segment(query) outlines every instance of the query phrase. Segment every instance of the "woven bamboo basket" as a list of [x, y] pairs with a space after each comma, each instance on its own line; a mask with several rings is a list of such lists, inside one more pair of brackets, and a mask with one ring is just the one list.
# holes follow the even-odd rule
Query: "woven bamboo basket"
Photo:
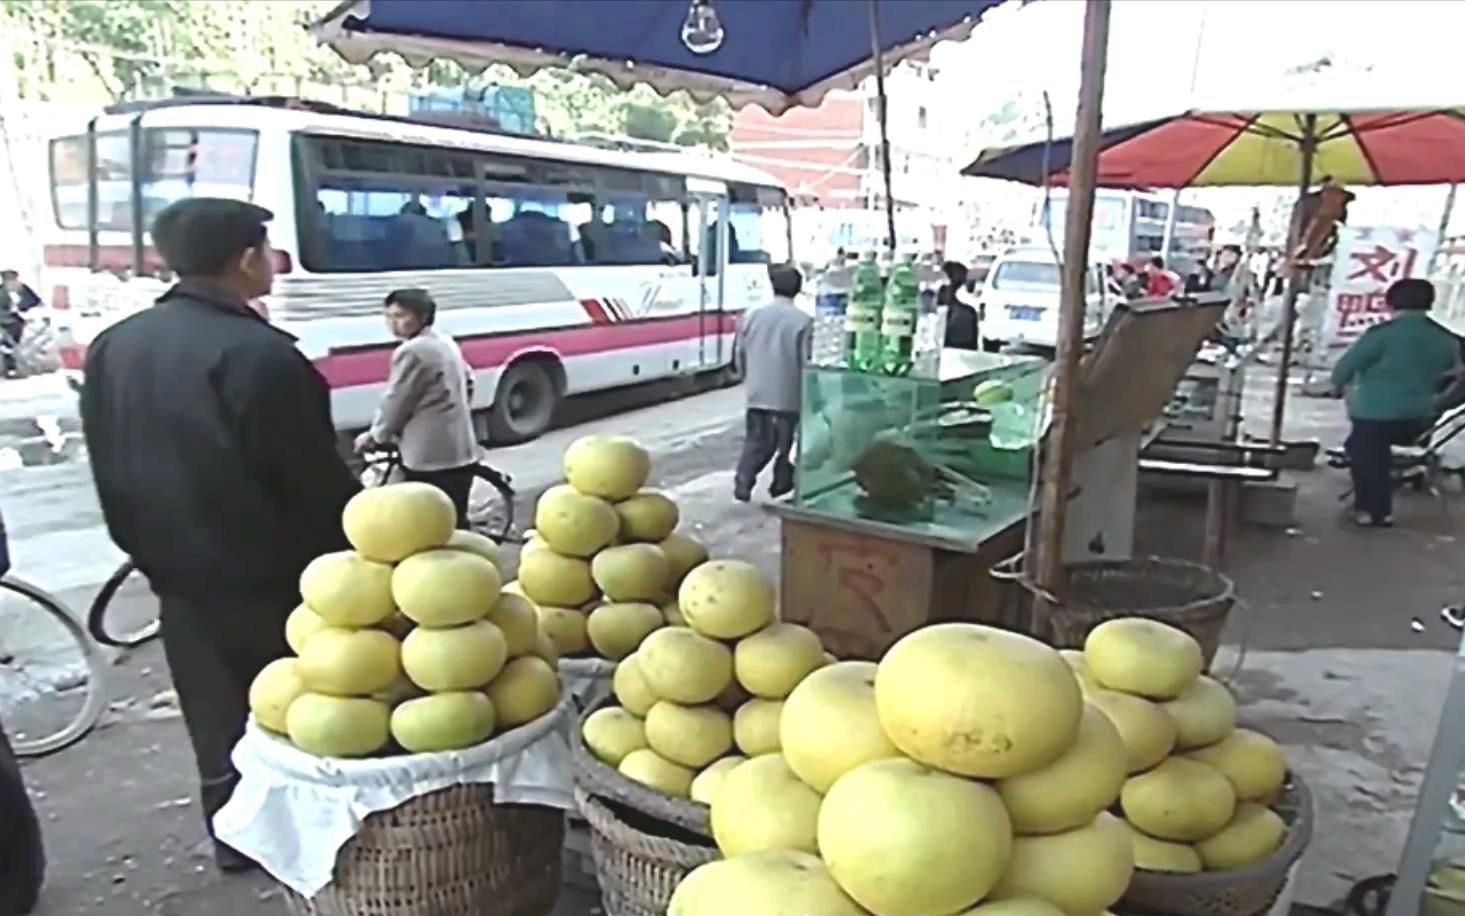
[[592, 796], [576, 788], [576, 803], [590, 826], [593, 855], [604, 908], [607, 916], [664, 916], [676, 886], [694, 868], [718, 858], [718, 852], [709, 840], [643, 815], [622, 805]]
[[654, 790], [621, 774], [615, 769], [604, 764], [593, 755], [585, 744], [583, 736], [583, 720], [599, 709], [614, 705], [614, 699], [607, 699], [585, 712], [571, 739], [575, 786], [589, 795], [604, 799], [649, 817], [705, 838], [711, 838], [708, 805], [676, 798]]
[[1313, 834], [1314, 816], [1312, 795], [1302, 779], [1293, 773], [1281, 800], [1274, 808], [1288, 824], [1288, 832], [1278, 850], [1265, 860], [1246, 869], [1185, 875], [1141, 870], [1136, 871], [1119, 909], [1135, 916], [1262, 916], [1270, 910], [1284, 889], [1292, 868], [1307, 848]]
[[1153, 557], [1077, 564], [1069, 567], [1068, 592], [1065, 604], [1052, 609], [1052, 640], [1058, 648], [1082, 648], [1090, 630], [1111, 619], [1136, 616], [1155, 619], [1186, 631], [1201, 644], [1207, 670], [1213, 660], [1232, 607], [1236, 600], [1233, 582], [1221, 573], [1199, 564], [1175, 559]]
[[356, 836], [339, 851], [333, 882], [310, 900], [286, 890], [286, 904], [292, 916], [548, 916], [559, 894], [564, 823], [563, 811], [543, 806], [494, 803], [490, 785], [454, 786], [416, 798], [394, 809], [369, 816]]

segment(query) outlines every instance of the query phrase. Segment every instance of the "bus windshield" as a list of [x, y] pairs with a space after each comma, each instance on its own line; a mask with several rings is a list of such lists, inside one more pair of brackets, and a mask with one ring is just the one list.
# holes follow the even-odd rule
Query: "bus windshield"
[[[143, 132], [142, 208], [145, 226], [167, 204], [192, 196], [222, 197], [249, 200], [253, 195], [257, 131], [230, 129], [147, 128]], [[132, 159], [127, 131], [112, 131], [96, 133], [97, 229], [125, 231], [131, 230]], [[88, 140], [85, 134], [54, 139], [50, 145], [51, 193], [59, 229], [86, 229], [88, 204]]]

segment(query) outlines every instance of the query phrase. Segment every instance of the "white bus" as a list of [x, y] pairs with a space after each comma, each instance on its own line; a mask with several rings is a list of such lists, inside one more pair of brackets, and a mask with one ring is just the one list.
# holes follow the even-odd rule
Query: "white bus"
[[523, 441], [543, 433], [563, 396], [680, 375], [723, 371], [729, 364], [737, 315], [770, 299], [766, 264], [789, 260], [791, 241], [786, 194], [775, 178], [734, 162], [681, 153], [620, 151], [398, 118], [364, 115], [293, 100], [196, 98], [117, 107], [50, 141], [50, 225], [43, 253], [66, 366], [80, 368], [88, 341], [117, 319], [149, 305], [171, 281], [144, 230], [162, 206], [190, 195], [247, 199], [274, 212], [270, 238], [279, 252], [275, 289], [263, 304], [271, 321], [294, 335], [333, 389], [334, 422], [343, 431], [367, 426], [383, 390], [393, 344], [381, 317], [383, 299], [393, 288], [425, 287], [439, 303], [438, 327], [456, 338], [476, 375], [476, 412], [482, 436], [499, 442]]

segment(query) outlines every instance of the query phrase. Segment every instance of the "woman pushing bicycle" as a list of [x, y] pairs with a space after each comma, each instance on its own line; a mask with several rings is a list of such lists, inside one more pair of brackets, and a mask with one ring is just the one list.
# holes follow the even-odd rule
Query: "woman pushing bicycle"
[[478, 462], [478, 444], [474, 436], [471, 414], [473, 375], [453, 338], [435, 331], [436, 304], [426, 290], [404, 289], [391, 292], [385, 299], [385, 320], [392, 334], [402, 341], [393, 353], [387, 390], [370, 429], [354, 441], [358, 453], [396, 445], [405, 479], [433, 484], [449, 496], [458, 512], [458, 526], [467, 530], [469, 496]]

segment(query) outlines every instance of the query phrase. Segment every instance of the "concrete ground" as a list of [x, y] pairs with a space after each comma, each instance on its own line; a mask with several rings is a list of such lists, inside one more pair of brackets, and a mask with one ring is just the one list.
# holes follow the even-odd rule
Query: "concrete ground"
[[[1344, 485], [1340, 473], [1321, 469], [1298, 475], [1299, 519], [1292, 529], [1243, 529], [1227, 563], [1249, 607], [1232, 620], [1219, 670], [1227, 674], [1242, 655], [1235, 681], [1248, 721], [1277, 734], [1318, 798], [1319, 829], [1302, 871], [1298, 901], [1328, 905], [1355, 878], [1395, 869], [1414, 793], [1429, 751], [1457, 633], [1439, 621], [1438, 610], [1462, 594], [1456, 519], [1427, 496], [1406, 496], [1394, 531], [1359, 532], [1341, 525], [1336, 498]], [[156, 645], [115, 659], [111, 707], [102, 726], [77, 746], [25, 767], [46, 827], [50, 856], [45, 916], [98, 913], [120, 916], [279, 916], [285, 909], [267, 878], [220, 878], [203, 856], [187, 743], [169, 694], [166, 667]], [[83, 456], [74, 441], [70, 398], [52, 382], [0, 383], [0, 494], [20, 572], [60, 593], [73, 607], [83, 607], [118, 558], [103, 532]], [[627, 411], [625, 394], [577, 404], [570, 418], [586, 424], [554, 433], [535, 443], [494, 453], [525, 493], [555, 480], [560, 449], [585, 429], [613, 429], [642, 439], [656, 455], [656, 481], [680, 500], [684, 521], [719, 554], [746, 556], [777, 572], [777, 526], [763, 511], [730, 502], [731, 468], [740, 438], [740, 392], [716, 391]], [[1165, 496], [1142, 501], [1138, 550], [1198, 558], [1202, 512], [1197, 501]], [[1339, 404], [1293, 397], [1290, 432], [1333, 444], [1343, 433]], [[1256, 378], [1247, 399], [1247, 416], [1260, 425], [1271, 386]], [[146, 591], [132, 585], [124, 595], [122, 613], [145, 615], [152, 605]], [[592, 899], [568, 890], [558, 916], [597, 913]], [[658, 389], [631, 394], [633, 402], [658, 401], [672, 391]]]

